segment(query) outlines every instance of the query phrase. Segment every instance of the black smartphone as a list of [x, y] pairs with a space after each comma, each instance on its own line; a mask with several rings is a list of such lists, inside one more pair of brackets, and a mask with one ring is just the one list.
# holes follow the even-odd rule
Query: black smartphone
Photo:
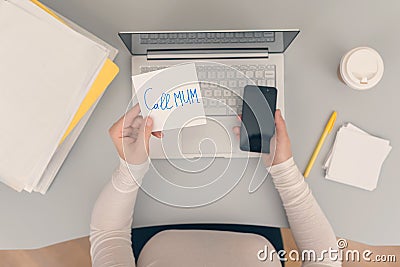
[[245, 151], [264, 153], [270, 153], [270, 141], [275, 132], [275, 123], [274, 118], [276, 109], [277, 95], [277, 89], [272, 87], [248, 85], [244, 88], [242, 118], [240, 137], [240, 150]]

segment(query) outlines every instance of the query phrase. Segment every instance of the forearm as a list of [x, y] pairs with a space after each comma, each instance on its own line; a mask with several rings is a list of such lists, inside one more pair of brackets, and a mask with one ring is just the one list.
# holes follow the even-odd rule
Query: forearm
[[[298, 247], [302, 251], [307, 250], [311, 250], [315, 251], [316, 255], [320, 256], [324, 250], [337, 249], [336, 237], [330, 224], [313, 196], [311, 191], [294, 162], [293, 158], [290, 159], [280, 164], [276, 165], [271, 168], [271, 174], [275, 185], [281, 197], [288, 219], [292, 232]], [[325, 258], [324, 263], [330, 266], [341, 266], [340, 261], [334, 262], [330, 261], [328, 255], [324, 254]], [[303, 265], [312, 265], [312, 262], [307, 262]]]
[[113, 266], [119, 264], [126, 266], [134, 266], [134, 260], [131, 247], [131, 226], [133, 218], [133, 212], [139, 187], [143, 177], [148, 169], [148, 161], [144, 164], [135, 166], [131, 165], [127, 166], [125, 162], [121, 160], [120, 165], [114, 173], [111, 180], [104, 188], [96, 202], [92, 215], [92, 219], [90, 227], [91, 254], [93, 266]]

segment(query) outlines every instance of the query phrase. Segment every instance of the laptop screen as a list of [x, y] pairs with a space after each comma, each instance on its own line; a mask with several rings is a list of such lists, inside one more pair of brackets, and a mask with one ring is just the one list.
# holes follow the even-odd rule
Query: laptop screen
[[269, 53], [283, 53], [297, 36], [300, 30], [266, 30], [224, 31], [163, 31], [155, 32], [121, 32], [118, 34], [132, 55], [145, 55], [150, 51], [165, 51], [188, 50], [204, 50], [253, 49], [268, 50]]

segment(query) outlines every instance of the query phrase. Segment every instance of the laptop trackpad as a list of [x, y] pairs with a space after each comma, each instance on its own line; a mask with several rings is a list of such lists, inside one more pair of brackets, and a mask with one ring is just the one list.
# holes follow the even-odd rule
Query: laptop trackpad
[[231, 129], [227, 129], [222, 123], [216, 120], [211, 118], [207, 118], [207, 124], [203, 125], [190, 127], [182, 129], [181, 136], [181, 142], [182, 150], [183, 154], [187, 154], [210, 155], [232, 153], [232, 141], [228, 131], [231, 131]]

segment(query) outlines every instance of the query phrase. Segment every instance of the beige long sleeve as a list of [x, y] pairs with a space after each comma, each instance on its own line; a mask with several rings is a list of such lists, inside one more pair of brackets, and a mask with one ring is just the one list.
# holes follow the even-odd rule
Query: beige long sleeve
[[118, 266], [135, 267], [135, 262], [131, 245], [131, 227], [133, 219], [133, 213], [139, 187], [145, 174], [149, 167], [149, 162], [146, 162], [141, 165], [129, 165], [124, 161], [120, 159], [120, 165], [114, 173], [111, 180], [105, 187], [96, 202], [92, 215], [90, 236], [92, 265], [95, 267], [105, 267]]
[[303, 266], [341, 266], [341, 261], [331, 261], [329, 255], [323, 251], [338, 250], [337, 245], [336, 237], [330, 224], [314, 197], [307, 183], [295, 164], [293, 158], [290, 159], [280, 164], [273, 166], [270, 171], [275, 186], [281, 197], [292, 232], [297, 245], [301, 251], [309, 250], [314, 251], [317, 257], [324, 258], [323, 261], [305, 260]]
[[[257, 252], [267, 246], [269, 251], [274, 250], [272, 245], [266, 238], [253, 234], [212, 231], [180, 231], [170, 230], [159, 233], [150, 240], [143, 249], [138, 262], [138, 266], [166, 267], [171, 266], [263, 266], [276, 267], [281, 265], [275, 253], [273, 260], [261, 261], [257, 259]], [[114, 173], [111, 180], [104, 188], [97, 201], [93, 210], [90, 235], [92, 263], [94, 267], [105, 267], [118, 266], [135, 267], [135, 261], [131, 246], [131, 228], [134, 207], [140, 183], [149, 166], [148, 162], [138, 166], [128, 165], [122, 160], [120, 165]], [[314, 198], [292, 159], [273, 167], [271, 171], [275, 185], [281, 196], [296, 242], [301, 250], [311, 249], [320, 252], [329, 247], [336, 248], [335, 236], [329, 223]], [[305, 261], [304, 266], [340, 266], [340, 263], [326, 259], [322, 262]]]

